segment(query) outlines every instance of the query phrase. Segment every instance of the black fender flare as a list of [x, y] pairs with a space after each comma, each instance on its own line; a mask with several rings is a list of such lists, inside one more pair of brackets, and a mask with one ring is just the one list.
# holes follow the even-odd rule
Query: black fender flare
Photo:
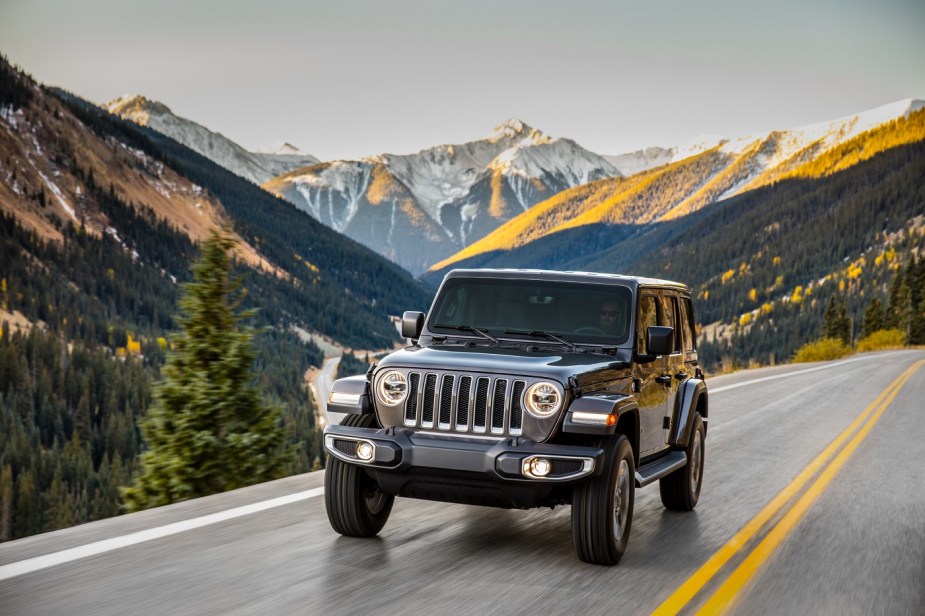
[[675, 447], [686, 447], [688, 443], [695, 413], [699, 405], [703, 400], [703, 419], [706, 424], [708, 396], [705, 381], [691, 378], [681, 384], [675, 399], [675, 403], [672, 415], [669, 444]]
[[[355, 415], [365, 415], [373, 412], [373, 408], [367, 376], [359, 375], [336, 379], [332, 386], [330, 398], [326, 403], [328, 412], [341, 413]], [[326, 401], [318, 401], [323, 404]]]
[[[622, 418], [628, 415], [632, 416], [635, 434], [625, 434], [631, 441], [638, 444], [639, 440], [639, 408], [637, 402], [633, 396], [622, 394], [601, 394], [597, 395], [586, 395], [574, 400], [569, 407], [563, 422], [562, 431], [568, 433], [599, 435], [613, 435]], [[576, 412], [580, 414], [577, 421], [575, 416]]]

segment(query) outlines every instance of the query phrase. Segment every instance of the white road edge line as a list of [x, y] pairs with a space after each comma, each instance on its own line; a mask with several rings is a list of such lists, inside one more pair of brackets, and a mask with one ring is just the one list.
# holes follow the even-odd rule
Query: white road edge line
[[324, 493], [323, 487], [313, 489], [202, 516], [88, 544], [0, 566], [0, 581], [5, 580], [51, 567], [107, 552], [233, 519], [320, 496]]
[[813, 372], [828, 369], [850, 363], [870, 359], [870, 355], [863, 357], [856, 357], [838, 362], [797, 371], [760, 378], [716, 388], [707, 388], [710, 395], [755, 384], [768, 381], [790, 377]]

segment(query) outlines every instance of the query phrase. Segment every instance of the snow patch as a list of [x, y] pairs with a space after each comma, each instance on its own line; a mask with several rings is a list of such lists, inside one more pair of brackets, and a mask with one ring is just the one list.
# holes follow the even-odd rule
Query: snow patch
[[42, 172], [37, 170], [38, 173], [42, 180], [52, 193], [61, 206], [74, 222], [79, 222], [75, 211], [66, 200], [62, 192], [55, 183], [47, 178]]
[[8, 124], [14, 129], [18, 129], [18, 125], [17, 114], [11, 105], [7, 106], [0, 106], [0, 118]]

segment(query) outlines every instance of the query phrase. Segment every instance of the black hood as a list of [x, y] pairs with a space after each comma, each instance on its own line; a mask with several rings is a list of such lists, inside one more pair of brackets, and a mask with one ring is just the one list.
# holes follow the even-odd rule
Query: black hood
[[436, 371], [443, 370], [474, 372], [490, 374], [531, 376], [552, 378], [564, 384], [574, 375], [581, 384], [620, 377], [616, 372], [626, 370], [628, 359], [623, 351], [611, 356], [601, 353], [572, 352], [565, 348], [551, 345], [538, 345], [530, 350], [523, 346], [518, 347], [491, 345], [470, 346], [441, 344], [426, 347], [416, 346], [397, 351], [384, 358], [378, 365], [377, 371], [387, 367], [402, 367]]

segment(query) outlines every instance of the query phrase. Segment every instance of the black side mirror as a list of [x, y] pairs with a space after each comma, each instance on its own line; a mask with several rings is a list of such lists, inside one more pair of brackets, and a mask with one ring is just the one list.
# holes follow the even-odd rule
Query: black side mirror
[[414, 311], [405, 311], [403, 315], [401, 323], [401, 333], [402, 337], [414, 340], [418, 339], [423, 328], [425, 313]]
[[650, 355], [670, 355], [673, 349], [673, 328], [664, 326], [648, 326], [646, 333], [646, 344], [647, 350]]

